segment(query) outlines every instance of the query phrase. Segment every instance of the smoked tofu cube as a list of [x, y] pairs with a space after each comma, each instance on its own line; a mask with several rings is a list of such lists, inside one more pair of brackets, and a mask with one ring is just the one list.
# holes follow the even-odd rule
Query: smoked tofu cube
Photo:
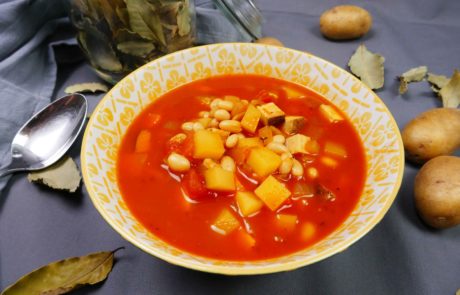
[[293, 135], [299, 133], [302, 128], [304, 127], [305, 123], [305, 118], [301, 116], [287, 116], [286, 115], [284, 125], [283, 123], [282, 129], [285, 133], [289, 135]]
[[286, 187], [275, 178], [270, 175], [256, 188], [255, 193], [257, 197], [259, 197], [270, 210], [275, 211], [290, 197], [291, 193]]
[[288, 214], [277, 214], [276, 217], [277, 225], [282, 229], [290, 232], [294, 230], [298, 221], [298, 219], [296, 215]]
[[194, 147], [193, 158], [198, 159], [203, 159], [207, 158], [216, 159], [216, 160], [221, 158], [225, 151], [224, 144], [222, 139], [220, 135], [211, 131], [205, 130], [199, 130], [194, 133], [193, 137]]
[[233, 215], [229, 209], [225, 208], [221, 212], [211, 226], [211, 229], [216, 232], [222, 235], [227, 235], [234, 231], [240, 227], [240, 223], [238, 219]]
[[263, 204], [263, 203], [254, 193], [245, 191], [240, 191], [242, 192], [237, 192], [236, 197], [236, 201], [239, 209], [242, 215], [242, 216], [246, 217], [256, 213], [262, 208]]
[[254, 105], [250, 104], [247, 109], [241, 121], [241, 125], [243, 129], [251, 133], [255, 132], [258, 126], [259, 121], [261, 117], [261, 113]]
[[276, 171], [281, 163], [281, 159], [279, 155], [272, 151], [267, 148], [256, 148], [252, 149], [248, 158], [247, 163], [258, 176], [263, 177], [267, 176]]
[[321, 104], [319, 108], [320, 113], [322, 114], [325, 119], [326, 119], [331, 123], [337, 122], [342, 120], [344, 119], [341, 114], [338, 113], [333, 107], [329, 105]]
[[258, 108], [261, 114], [261, 116], [262, 122], [266, 125], [276, 125], [284, 122], [285, 118], [285, 114], [277, 105], [272, 102], [259, 106]]
[[142, 130], [138, 135], [136, 141], [135, 148], [135, 152], [138, 153], [142, 153], [147, 152], [150, 150], [151, 140], [151, 133], [147, 130]]
[[234, 172], [229, 171], [224, 169], [218, 166], [207, 169], [204, 173], [205, 181], [206, 188], [210, 190], [224, 192], [230, 192], [236, 190], [235, 177]]
[[307, 152], [306, 147], [307, 143], [311, 140], [310, 137], [306, 136], [302, 134], [297, 134], [292, 136], [291, 136], [286, 139], [286, 145], [288, 149], [291, 154], [302, 153], [306, 154]]
[[239, 138], [237, 145], [237, 148], [250, 148], [259, 147], [263, 147], [263, 144], [261, 140], [257, 137], [250, 137], [246, 138]]

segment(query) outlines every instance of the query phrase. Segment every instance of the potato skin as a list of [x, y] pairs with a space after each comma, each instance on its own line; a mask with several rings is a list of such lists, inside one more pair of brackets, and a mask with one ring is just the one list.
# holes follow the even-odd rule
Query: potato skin
[[422, 113], [408, 123], [404, 128], [402, 132], [402, 138], [408, 159], [416, 163], [423, 163], [432, 158], [442, 155], [448, 155], [455, 151], [460, 145], [460, 110], [448, 108], [437, 108]]
[[277, 46], [284, 47], [284, 44], [279, 40], [275, 38], [271, 37], [262, 37], [262, 38], [255, 40], [254, 43], [264, 44], [268, 45], [272, 45]]
[[320, 29], [322, 34], [327, 38], [334, 40], [343, 40], [359, 38], [366, 34], [370, 29], [372, 25], [372, 17], [368, 11], [358, 6], [348, 5], [339, 5], [328, 10], [323, 13], [320, 18]]
[[460, 224], [460, 158], [452, 156], [439, 156], [427, 162], [420, 170], [415, 179], [415, 187], [414, 191], [416, 208], [420, 216], [424, 222], [432, 227], [441, 229], [451, 227]]

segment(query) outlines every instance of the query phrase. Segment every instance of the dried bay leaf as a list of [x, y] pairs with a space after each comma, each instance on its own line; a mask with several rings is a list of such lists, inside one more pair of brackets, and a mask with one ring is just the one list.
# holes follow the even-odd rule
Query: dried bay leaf
[[93, 285], [106, 279], [113, 266], [114, 254], [118, 249], [108, 252], [98, 252], [89, 254], [85, 256], [75, 257], [51, 263], [35, 270], [19, 279], [18, 281], [4, 290], [0, 295], [48, 294], [63, 294], [83, 285]]
[[92, 65], [97, 69], [101, 69], [113, 72], [120, 72], [123, 68], [114, 51], [110, 45], [110, 43], [106, 36], [94, 28], [89, 27], [84, 31], [80, 31], [77, 36], [77, 39], [80, 44], [80, 46], [88, 57]]
[[362, 82], [372, 89], [378, 89], [384, 86], [384, 64], [385, 58], [381, 55], [370, 52], [362, 43], [357, 49], [350, 59], [348, 65], [350, 68], [351, 72], [362, 80]]
[[449, 81], [450, 79], [447, 77], [443, 75], [437, 75], [430, 73], [428, 73], [427, 80], [431, 85], [432, 90], [436, 93], [438, 93], [440, 89], [444, 87]]
[[155, 37], [151, 30], [144, 19], [143, 9], [145, 10], [144, 6], [145, 2], [144, 0], [125, 0], [127, 10], [129, 17], [129, 21], [131, 30], [137, 33], [143, 37], [149, 40], [154, 40]]
[[162, 45], [166, 45], [166, 43], [160, 19], [158, 15], [147, 0], [125, 0], [129, 17], [130, 24], [131, 30], [137, 33], [143, 37], [149, 40], [154, 40], [162, 44]]
[[109, 88], [105, 85], [101, 83], [94, 82], [90, 82], [88, 83], [84, 83], [74, 84], [69, 86], [65, 88], [64, 92], [68, 94], [77, 93], [85, 93], [89, 92], [93, 93], [100, 92], [107, 92]]
[[128, 42], [124, 42], [117, 44], [117, 49], [124, 53], [129, 54], [136, 56], [143, 57], [147, 55], [150, 52], [155, 49], [155, 48], [154, 44], [150, 42], [134, 41], [126, 41]]
[[180, 8], [177, 14], [177, 18], [178, 32], [179, 36], [184, 36], [190, 33], [191, 29], [191, 25], [190, 24], [191, 20], [189, 11], [188, 2], [187, 0], [184, 3]]
[[408, 89], [408, 83], [422, 81], [425, 77], [427, 73], [428, 69], [426, 66], [422, 66], [414, 68], [413, 68], [407, 71], [400, 76], [399, 77], [400, 83], [399, 92], [400, 94], [404, 94]]
[[447, 84], [440, 89], [439, 93], [438, 93], [442, 100], [443, 106], [443, 107], [448, 108], [457, 108], [460, 104], [460, 72], [457, 70], [455, 70], [452, 76]]
[[31, 172], [28, 175], [28, 180], [31, 182], [36, 182], [41, 183], [51, 188], [61, 190], [66, 190], [70, 192], [75, 192], [78, 188], [80, 184], [81, 180], [80, 173], [73, 159], [69, 157], [65, 157], [65, 158], [58, 161], [58, 162], [47, 168], [42, 170]]

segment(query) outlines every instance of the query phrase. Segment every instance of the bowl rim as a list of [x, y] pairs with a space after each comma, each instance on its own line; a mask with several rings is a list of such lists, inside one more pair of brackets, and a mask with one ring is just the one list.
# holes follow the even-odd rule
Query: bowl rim
[[[81, 169], [84, 183], [89, 196], [94, 206], [106, 222], [120, 235], [126, 240], [143, 251], [158, 258], [174, 265], [205, 272], [227, 275], [252, 275], [265, 274], [292, 270], [318, 262], [346, 250], [373, 229], [384, 217], [392, 205], [400, 189], [403, 177], [405, 165], [405, 152], [403, 146], [402, 138], [396, 121], [386, 105], [380, 97], [369, 87], [351, 73], [329, 61], [308, 52], [285, 47], [271, 45], [251, 43], [233, 42], [228, 43], [221, 43], [198, 46], [177, 51], [161, 57], [149, 62], [133, 71], [112, 87], [99, 102], [92, 113], [95, 114], [99, 113], [105, 102], [109, 100], [116, 86], [121, 84], [137, 73], [174, 55], [179, 55], [192, 50], [236, 45], [237, 46], [251, 46], [269, 48], [277, 47], [277, 49], [292, 51], [299, 54], [305, 54], [315, 58], [347, 75], [361, 86], [374, 95], [387, 116], [390, 122], [398, 132], [396, 134], [396, 139], [399, 144], [399, 167], [393, 190], [390, 192], [384, 205], [377, 215], [368, 223], [349, 239], [345, 242], [335, 245], [332, 250], [328, 250], [316, 255], [313, 259], [305, 260], [295, 260], [280, 264], [260, 266], [250, 266], [251, 263], [276, 261], [279, 257], [262, 260], [248, 261], [240, 261], [247, 264], [242, 267], [231, 267], [213, 264], [191, 264], [187, 261], [165, 253], [163, 251], [145, 246], [119, 229], [120, 226], [115, 223], [108, 215], [96, 199], [97, 195], [92, 186], [86, 184], [90, 182], [86, 156], [86, 149], [90, 135], [90, 126], [92, 126], [96, 116], [91, 115], [86, 127], [82, 141], [80, 157], [81, 161]], [[178, 250], [192, 256], [211, 261], [227, 261], [207, 257], [188, 252], [164, 242]], [[317, 91], [309, 87], [308, 89], [317, 93]]]

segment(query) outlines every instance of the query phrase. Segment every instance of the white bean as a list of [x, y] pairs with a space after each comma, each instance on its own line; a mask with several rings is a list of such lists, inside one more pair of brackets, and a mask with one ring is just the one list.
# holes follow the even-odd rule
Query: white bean
[[202, 163], [204, 167], [209, 168], [207, 169], [212, 168], [220, 165], [213, 160], [209, 158], [205, 158]]
[[190, 161], [185, 157], [179, 154], [173, 152], [169, 155], [167, 159], [167, 163], [170, 169], [177, 172], [185, 172], [189, 170], [190, 168]]
[[216, 108], [217, 108], [219, 104], [222, 100], [218, 98], [216, 99], [215, 99], [211, 102], [210, 107], [211, 109]]
[[216, 119], [214, 118], [210, 121], [209, 126], [209, 127], [213, 127], [214, 128], [218, 127], [219, 123], [220, 122]]
[[187, 131], [192, 131], [194, 126], [194, 123], [192, 122], [186, 122], [182, 124], [182, 127], [181, 125], [182, 130]]
[[288, 158], [292, 158], [292, 154], [289, 152], [284, 152], [286, 153], [282, 153], [281, 156], [281, 160], [283, 160]]
[[228, 148], [232, 148], [236, 146], [238, 142], [239, 138], [238, 134], [231, 134], [227, 139], [225, 143], [225, 146]]
[[232, 158], [228, 156], [223, 156], [221, 160], [221, 164], [220, 162], [222, 168], [228, 171], [233, 172], [237, 169], [236, 168], [235, 162]]
[[267, 148], [273, 151], [278, 154], [282, 154], [288, 152], [289, 152], [288, 148], [284, 145], [281, 143], [275, 142], [271, 142], [265, 146], [267, 147]]
[[203, 130], [204, 128], [204, 127], [200, 122], [196, 122], [194, 123], [193, 124], [193, 131]]
[[218, 121], [229, 120], [231, 116], [229, 112], [226, 110], [222, 109], [218, 109], [214, 114], [214, 118], [218, 120]]
[[218, 106], [220, 109], [224, 109], [225, 110], [230, 111], [232, 110], [234, 106], [233, 102], [229, 101], [222, 101], [222, 100], [218, 102]]
[[293, 163], [291, 172], [292, 174], [293, 175], [299, 177], [303, 176], [304, 172], [304, 169], [302, 165], [298, 160], [294, 159], [293, 158]]
[[285, 158], [287, 159], [282, 160], [281, 165], [280, 163], [279, 170], [280, 174], [286, 175], [290, 173], [293, 165], [293, 159], [291, 158]]
[[224, 120], [219, 123], [219, 128], [221, 128], [223, 130], [228, 131], [234, 133], [238, 133], [242, 131], [242, 128], [240, 122], [235, 120]]
[[203, 111], [199, 112], [199, 117], [206, 118], [208, 118], [210, 115], [211, 114], [207, 111]]
[[276, 143], [279, 143], [284, 144], [285, 142], [285, 137], [283, 135], [277, 134], [279, 135], [274, 135], [272, 141]]

